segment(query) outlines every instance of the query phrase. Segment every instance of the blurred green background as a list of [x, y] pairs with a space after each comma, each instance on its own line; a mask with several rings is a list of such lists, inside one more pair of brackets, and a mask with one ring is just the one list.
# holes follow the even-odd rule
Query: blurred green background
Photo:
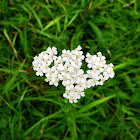
[[[0, 92], [0, 140], [77, 140], [126, 140], [140, 140], [140, 56], [140, 0], [51, 0], [0, 0]], [[56, 46], [61, 55], [62, 49], [74, 49], [80, 44], [85, 55], [88, 52], [94, 54], [100, 51], [107, 57], [107, 63], [112, 63], [115, 65], [114, 69], [116, 76], [112, 79], [105, 82], [103, 86], [98, 86], [93, 88], [87, 89], [85, 98], [81, 98], [77, 104], [71, 104], [61, 96], [65, 90], [61, 85], [58, 87], [50, 86], [44, 81], [45, 77], [37, 77], [35, 73], [32, 69], [32, 65], [33, 57], [49, 47]], [[84, 65], [84, 70], [88, 69]]]

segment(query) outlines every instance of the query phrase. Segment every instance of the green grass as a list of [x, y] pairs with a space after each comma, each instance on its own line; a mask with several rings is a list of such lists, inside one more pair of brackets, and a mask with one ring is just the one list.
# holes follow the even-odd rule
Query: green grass
[[[51, 0], [0, 0], [0, 140], [77, 140], [105, 140], [139, 140], [140, 138], [140, 50], [140, 0]], [[115, 65], [114, 69], [116, 76], [112, 79], [105, 82], [103, 86], [87, 89], [85, 98], [81, 98], [77, 104], [71, 104], [61, 96], [65, 90], [61, 85], [57, 88], [49, 85], [44, 81], [44, 77], [37, 77], [32, 69], [32, 65], [33, 57], [38, 54], [43, 50], [46, 50], [48, 46], [56, 46], [60, 54], [63, 49], [75, 49], [79, 44], [83, 47], [84, 55], [88, 52], [94, 54], [100, 51], [107, 57], [107, 63], [112, 63]]]

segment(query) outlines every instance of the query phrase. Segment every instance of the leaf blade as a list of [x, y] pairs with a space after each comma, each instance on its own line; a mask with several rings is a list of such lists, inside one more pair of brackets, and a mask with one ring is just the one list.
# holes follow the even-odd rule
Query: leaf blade
[[100, 104], [105, 102], [110, 99], [116, 96], [115, 94], [104, 98], [102, 98], [100, 99], [95, 101], [95, 102], [90, 103], [83, 107], [79, 112], [80, 113], [82, 113]]

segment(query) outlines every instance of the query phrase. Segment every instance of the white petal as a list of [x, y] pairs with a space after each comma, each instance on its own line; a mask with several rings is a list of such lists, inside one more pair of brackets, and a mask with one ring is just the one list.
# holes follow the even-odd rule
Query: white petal
[[80, 45], [76, 48], [79, 50], [83, 49], [82, 48]]
[[79, 102], [75, 99], [74, 102], [75, 103]]
[[83, 98], [85, 96], [84, 92], [82, 92], [81, 95]]
[[72, 105], [73, 102], [74, 101], [69, 99], [69, 101]]

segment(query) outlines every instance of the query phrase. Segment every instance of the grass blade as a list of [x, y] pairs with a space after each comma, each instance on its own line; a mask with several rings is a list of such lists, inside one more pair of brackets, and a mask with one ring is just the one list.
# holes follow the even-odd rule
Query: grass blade
[[43, 31], [47, 30], [49, 28], [55, 24], [59, 22], [59, 20], [64, 16], [60, 16], [58, 17], [57, 17], [51, 21], [44, 27]]
[[49, 115], [48, 116], [43, 118], [33, 125], [25, 132], [23, 137], [29, 136], [28, 135], [29, 133], [39, 125], [44, 121], [45, 121], [54, 117], [57, 117], [58, 115], [61, 111], [61, 110], [53, 114]]
[[43, 31], [43, 26], [41, 21], [39, 17], [33, 9], [29, 4], [25, 3], [25, 4], [30, 10], [33, 14], [37, 21], [42, 31]]
[[115, 97], [117, 95], [113, 95], [103, 98], [100, 99], [86, 105], [78, 112], [81, 113], [82, 113], [89, 110], [90, 109], [96, 106], [105, 102], [110, 99]]
[[93, 31], [96, 35], [97, 37], [98, 42], [99, 41], [101, 47], [105, 47], [105, 39], [104, 39], [102, 31], [99, 29], [100, 28], [96, 26], [93, 22], [89, 21], [88, 23], [91, 27]]

